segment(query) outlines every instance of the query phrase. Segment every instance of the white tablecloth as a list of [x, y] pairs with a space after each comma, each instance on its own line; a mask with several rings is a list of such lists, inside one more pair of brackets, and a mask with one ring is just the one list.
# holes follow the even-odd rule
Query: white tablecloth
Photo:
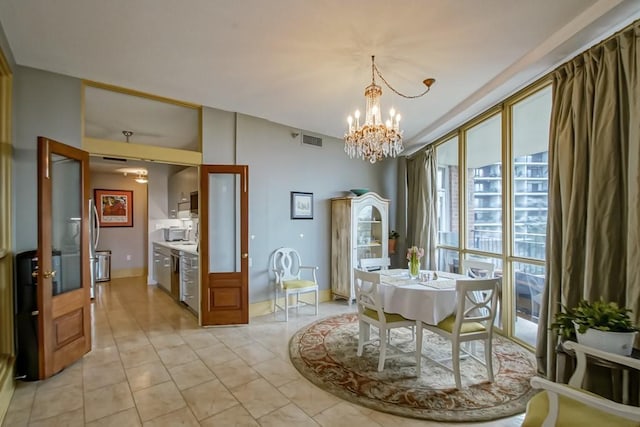
[[411, 280], [408, 274], [408, 270], [392, 269], [380, 271], [380, 292], [384, 310], [389, 313], [398, 313], [408, 319], [421, 321], [428, 324], [435, 325], [455, 311], [456, 305], [456, 292], [455, 287], [456, 279], [464, 279], [466, 276], [444, 272], [437, 272], [438, 279], [427, 281]]

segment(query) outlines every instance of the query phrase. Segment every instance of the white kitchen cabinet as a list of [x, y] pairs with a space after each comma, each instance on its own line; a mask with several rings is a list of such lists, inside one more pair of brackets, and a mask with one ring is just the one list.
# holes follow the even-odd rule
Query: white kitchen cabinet
[[358, 197], [342, 197], [332, 199], [331, 268], [331, 286], [333, 299], [342, 298], [346, 299], [351, 303], [355, 296], [353, 273], [353, 268], [358, 267], [360, 258], [388, 258], [388, 221], [389, 201], [372, 192], [370, 192]]
[[181, 291], [180, 296], [180, 300], [186, 304], [190, 309], [196, 313], [199, 313], [199, 266], [198, 255], [182, 251], [181, 250], [180, 257]]
[[154, 261], [152, 277], [161, 288], [170, 293], [171, 291], [171, 249], [155, 243], [153, 245]]
[[198, 191], [198, 169], [194, 167], [188, 167], [170, 176], [168, 182], [168, 210], [171, 218], [175, 218], [178, 216], [178, 212], [186, 212], [186, 218], [190, 217], [190, 196], [192, 192]]

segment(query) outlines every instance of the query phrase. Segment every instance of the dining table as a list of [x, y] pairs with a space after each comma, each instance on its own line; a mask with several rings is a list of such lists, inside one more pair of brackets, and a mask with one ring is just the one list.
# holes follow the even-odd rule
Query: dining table
[[380, 279], [379, 292], [381, 296], [383, 309], [388, 313], [397, 313], [408, 319], [420, 321], [432, 325], [436, 325], [447, 317], [455, 312], [457, 300], [456, 289], [456, 281], [470, 278], [460, 274], [436, 271], [424, 271], [416, 278], [412, 278], [407, 269], [380, 270]]

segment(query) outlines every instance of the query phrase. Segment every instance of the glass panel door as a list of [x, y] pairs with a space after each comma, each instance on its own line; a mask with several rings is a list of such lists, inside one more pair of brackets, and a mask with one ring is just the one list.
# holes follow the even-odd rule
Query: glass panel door
[[81, 253], [83, 196], [81, 174], [81, 161], [58, 154], [52, 154], [50, 167], [51, 179], [51, 212], [52, 254], [53, 271], [56, 271], [53, 281], [52, 292], [53, 296], [72, 291], [82, 287], [82, 260]]
[[217, 174], [209, 174], [209, 195], [210, 206], [208, 218], [210, 234], [209, 243], [209, 269], [210, 273], [229, 272], [240, 272], [241, 267], [240, 234], [240, 175], [236, 174], [219, 173]]

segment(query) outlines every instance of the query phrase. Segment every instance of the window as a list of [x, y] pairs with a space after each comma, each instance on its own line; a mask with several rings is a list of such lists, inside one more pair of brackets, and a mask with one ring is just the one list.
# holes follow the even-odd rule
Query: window
[[516, 103], [512, 107], [513, 170], [513, 189], [514, 211], [513, 238], [514, 256], [544, 260], [546, 235], [548, 196], [548, 146], [549, 126], [551, 110], [551, 87], [549, 86]]
[[[459, 260], [465, 258], [489, 260], [495, 265], [494, 275], [502, 277], [503, 285], [499, 315], [495, 325], [508, 335], [532, 346], [536, 345], [540, 300], [544, 286], [548, 196], [548, 141], [552, 90], [549, 82], [541, 82], [538, 87], [529, 88], [526, 93], [517, 94], [510, 100], [506, 100], [497, 113], [476, 119], [458, 129], [457, 135], [435, 143], [438, 166], [438, 231], [437, 268], [442, 271], [459, 272]], [[464, 169], [459, 170], [458, 157], [459, 151], [464, 159]], [[507, 164], [503, 164], [503, 154], [508, 152]], [[503, 213], [509, 213], [509, 223], [504, 220]], [[502, 129], [509, 129], [509, 140]], [[463, 236], [458, 237], [463, 223]], [[503, 240], [509, 243], [503, 248]], [[462, 202], [465, 209], [458, 208]], [[459, 212], [463, 213], [463, 218], [459, 218]]]
[[467, 208], [466, 225], [467, 247], [485, 252], [502, 254], [502, 172], [501, 157], [502, 153], [501, 120], [501, 114], [496, 114], [467, 130], [466, 161], [467, 175], [469, 179], [467, 187]]
[[459, 197], [458, 172], [458, 137], [454, 137], [436, 147], [436, 151], [438, 170], [438, 198], [437, 200], [438, 244], [448, 246], [453, 246], [457, 247], [459, 243], [459, 226], [458, 201]]

